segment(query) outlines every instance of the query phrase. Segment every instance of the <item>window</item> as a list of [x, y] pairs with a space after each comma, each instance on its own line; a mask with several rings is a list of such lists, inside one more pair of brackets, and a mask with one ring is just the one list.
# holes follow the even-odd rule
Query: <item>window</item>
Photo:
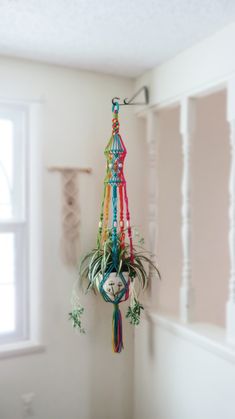
[[26, 108], [17, 106], [7, 106], [0, 105], [0, 343], [8, 343], [26, 339], [28, 326], [26, 321], [27, 319], [27, 250], [27, 215], [26, 152]]

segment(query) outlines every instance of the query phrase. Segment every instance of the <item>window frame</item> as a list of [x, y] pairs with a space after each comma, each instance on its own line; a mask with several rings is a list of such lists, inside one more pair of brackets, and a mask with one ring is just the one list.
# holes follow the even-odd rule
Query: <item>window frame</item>
[[[12, 121], [13, 125], [13, 167], [17, 169], [14, 172], [14, 179], [17, 175], [21, 175], [21, 181], [20, 190], [14, 187], [13, 196], [14, 194], [13, 205], [13, 213], [11, 218], [0, 219], [0, 233], [13, 233], [14, 235], [15, 259], [14, 264], [15, 304], [15, 329], [11, 332], [0, 333], [0, 345], [21, 342], [29, 339], [29, 243], [29, 164], [28, 159], [29, 153], [28, 130], [29, 119], [27, 106], [23, 105], [4, 103], [0, 103], [0, 119], [8, 119]], [[23, 162], [17, 166], [17, 160]], [[21, 198], [19, 197], [21, 191]]]

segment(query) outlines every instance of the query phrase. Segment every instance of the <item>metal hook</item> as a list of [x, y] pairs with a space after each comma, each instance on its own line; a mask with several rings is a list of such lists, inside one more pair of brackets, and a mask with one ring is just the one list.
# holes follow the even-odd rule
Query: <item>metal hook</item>
[[[138, 105], [147, 105], [149, 102], [149, 92], [147, 86], [143, 86], [133, 95], [131, 99], [125, 98], [123, 101], [123, 103], [119, 103], [120, 98], [118, 97], [114, 97], [112, 100], [112, 104], [114, 105], [118, 104], [118, 106]], [[132, 101], [143, 91], [144, 93], [144, 102], [138, 103]]]
[[119, 100], [121, 99], [118, 97], [114, 97], [112, 100], [112, 104], [115, 105], [116, 105], [117, 102], [120, 106], [120, 104], [118, 103], [118, 99]]

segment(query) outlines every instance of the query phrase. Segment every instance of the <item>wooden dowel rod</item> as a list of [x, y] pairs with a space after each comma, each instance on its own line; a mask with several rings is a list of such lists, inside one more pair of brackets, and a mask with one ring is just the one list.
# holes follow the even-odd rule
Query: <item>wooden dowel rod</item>
[[77, 167], [61, 166], [51, 166], [53, 167], [48, 167], [48, 170], [52, 172], [57, 171], [64, 171], [68, 170], [77, 171], [77, 172], [90, 174], [92, 171], [92, 169], [90, 168], [81, 168]]

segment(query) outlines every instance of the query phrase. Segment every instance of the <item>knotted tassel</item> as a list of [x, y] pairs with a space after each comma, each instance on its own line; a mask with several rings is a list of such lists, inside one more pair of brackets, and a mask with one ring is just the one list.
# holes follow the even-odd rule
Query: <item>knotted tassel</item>
[[122, 334], [122, 319], [121, 312], [119, 308], [118, 304], [114, 304], [113, 318], [112, 322], [113, 334], [112, 338], [113, 348], [113, 352], [118, 353], [120, 353], [124, 347], [123, 345]]

